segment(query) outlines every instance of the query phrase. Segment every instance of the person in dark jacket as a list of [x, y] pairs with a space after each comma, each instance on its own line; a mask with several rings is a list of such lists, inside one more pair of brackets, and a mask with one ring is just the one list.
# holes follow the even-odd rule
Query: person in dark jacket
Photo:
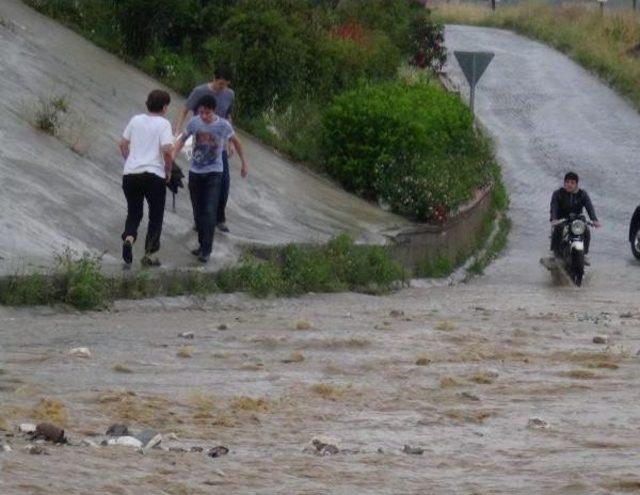
[[[597, 217], [591, 199], [586, 191], [578, 187], [579, 178], [577, 174], [573, 172], [568, 172], [564, 178], [564, 186], [553, 192], [550, 207], [550, 220], [552, 224], [561, 219], [568, 219], [571, 214], [576, 215], [582, 215], [585, 208], [590, 219], [596, 228], [602, 227]], [[562, 226], [554, 226], [551, 239], [551, 249], [557, 256], [558, 254], [562, 233]], [[587, 227], [585, 234], [585, 255], [589, 253], [590, 236], [590, 232]]]

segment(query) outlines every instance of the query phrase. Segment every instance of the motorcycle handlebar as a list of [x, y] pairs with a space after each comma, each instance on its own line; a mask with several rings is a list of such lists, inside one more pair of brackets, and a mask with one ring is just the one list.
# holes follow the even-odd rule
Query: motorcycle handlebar
[[[551, 220], [551, 225], [555, 227], [556, 226], [564, 223], [569, 221], [569, 219], [564, 218], [556, 220], [552, 221]], [[595, 227], [595, 225], [592, 221], [588, 220], [585, 220], [585, 222], [588, 226], [593, 227]]]

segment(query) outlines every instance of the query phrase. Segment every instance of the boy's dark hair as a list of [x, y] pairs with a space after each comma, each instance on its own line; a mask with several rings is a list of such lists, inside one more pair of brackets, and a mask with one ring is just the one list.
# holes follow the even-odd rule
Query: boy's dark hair
[[198, 102], [196, 108], [199, 108], [198, 109], [203, 107], [211, 110], [215, 110], [217, 105], [217, 103], [216, 98], [212, 95], [204, 95]]
[[221, 66], [221, 67], [216, 68], [214, 72], [214, 79], [223, 79], [227, 81], [231, 82], [233, 78], [233, 74], [230, 68], [225, 66]]
[[565, 174], [564, 181], [571, 180], [577, 182], [579, 182], [579, 178], [577, 173], [573, 172], [569, 172]]
[[165, 91], [156, 89], [150, 92], [147, 99], [146, 104], [148, 111], [152, 113], [158, 113], [162, 111], [165, 106], [170, 104], [171, 98], [169, 94]]

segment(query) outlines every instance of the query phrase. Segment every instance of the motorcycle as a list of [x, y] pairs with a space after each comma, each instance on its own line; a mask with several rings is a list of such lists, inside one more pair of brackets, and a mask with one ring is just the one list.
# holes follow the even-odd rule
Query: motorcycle
[[630, 223], [629, 232], [629, 240], [631, 247], [632, 254], [635, 258], [640, 260], [640, 206], [638, 206], [634, 212]]
[[587, 226], [593, 226], [594, 224], [586, 219], [584, 215], [572, 215], [567, 219], [560, 219], [553, 223], [554, 226], [558, 226], [562, 227], [560, 243], [556, 257], [562, 264], [564, 269], [576, 286], [581, 286], [584, 277], [585, 265], [584, 243], [586, 234]]

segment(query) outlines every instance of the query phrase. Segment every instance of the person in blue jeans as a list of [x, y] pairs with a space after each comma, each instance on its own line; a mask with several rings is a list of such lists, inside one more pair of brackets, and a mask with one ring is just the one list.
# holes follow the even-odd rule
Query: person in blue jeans
[[226, 142], [232, 143], [242, 162], [241, 175], [245, 178], [248, 166], [244, 156], [242, 145], [236, 136], [232, 126], [227, 120], [215, 114], [217, 101], [213, 95], [204, 95], [198, 102], [198, 116], [193, 117], [187, 125], [186, 130], [179, 139], [174, 150], [174, 157], [183, 147], [188, 138], [192, 135], [194, 140], [193, 151], [189, 173], [189, 187], [199, 245], [192, 253], [203, 263], [208, 262], [212, 250], [215, 228], [218, 221], [218, 207], [222, 190], [224, 169], [222, 155]]
[[[198, 115], [198, 106], [202, 96], [211, 95], [216, 98], [216, 114], [232, 123], [232, 114], [235, 97], [234, 91], [229, 87], [232, 80], [232, 72], [228, 68], [220, 67], [214, 71], [213, 81], [200, 85], [194, 88], [187, 99], [184, 106], [178, 114], [174, 126], [174, 134], [179, 135], [190, 111], [194, 116]], [[226, 220], [226, 207], [229, 195], [230, 185], [229, 158], [234, 149], [225, 147], [222, 156], [223, 166], [222, 187], [219, 201], [217, 219], [217, 228], [224, 233], [229, 232]]]

